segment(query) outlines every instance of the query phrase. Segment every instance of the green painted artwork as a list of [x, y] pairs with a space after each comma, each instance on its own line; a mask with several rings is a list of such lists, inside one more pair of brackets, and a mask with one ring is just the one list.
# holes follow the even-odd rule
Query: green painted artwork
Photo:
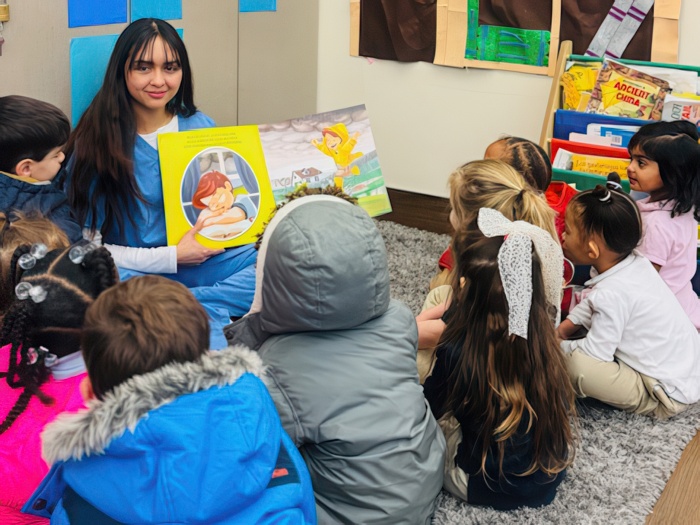
[[479, 11], [479, 4], [480, 0], [468, 0], [467, 13], [467, 41], [465, 58], [470, 59], [477, 59], [477, 38]]
[[478, 59], [482, 60], [542, 66], [548, 66], [550, 35], [550, 31], [532, 30], [483, 25], [478, 28]]

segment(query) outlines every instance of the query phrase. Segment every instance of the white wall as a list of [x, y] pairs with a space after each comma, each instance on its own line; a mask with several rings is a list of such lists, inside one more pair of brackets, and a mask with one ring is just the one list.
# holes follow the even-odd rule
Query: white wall
[[[473, 69], [455, 69], [424, 63], [402, 63], [349, 57], [349, 0], [278, 0], [279, 12], [241, 15], [241, 29], [238, 33], [237, 0], [183, 0], [183, 20], [173, 24], [183, 28], [195, 75], [196, 103], [221, 125], [269, 121], [298, 116], [309, 111], [322, 111], [366, 103], [386, 180], [389, 187], [447, 197], [446, 180], [451, 171], [464, 162], [481, 157], [486, 146], [503, 133], [538, 140], [551, 81], [550, 77]], [[70, 37], [119, 33], [124, 24], [68, 29], [66, 0], [10, 0], [11, 20], [5, 27], [6, 42], [0, 61], [0, 96], [15, 93], [48, 100], [70, 114], [69, 45]], [[681, 15], [680, 63], [700, 64], [700, 1], [684, 0]], [[305, 37], [318, 28], [318, 55]], [[240, 72], [249, 81], [238, 82], [238, 53], [241, 52]], [[307, 109], [315, 95], [316, 107]]]
[[[6, 41], [0, 57], [0, 95], [19, 94], [44, 100], [55, 104], [70, 116], [70, 71], [69, 48], [71, 38], [120, 33], [127, 24], [115, 24], [77, 28], [68, 28], [66, 0], [9, 0], [11, 20], [5, 24], [4, 35]], [[184, 38], [194, 73], [195, 101], [202, 111], [209, 114], [221, 125], [237, 124], [238, 0], [183, 0], [183, 19], [170, 21], [174, 26], [184, 29]], [[212, 47], [217, 48], [217, 53], [212, 53]]]
[[[515, 135], [538, 141], [551, 83], [550, 77], [487, 70], [446, 68], [426, 63], [402, 63], [349, 56], [349, 0], [322, 0], [320, 4], [319, 35], [318, 112], [363, 103], [367, 106], [383, 171], [388, 187], [439, 196], [447, 196], [447, 178], [452, 170], [467, 161], [482, 157], [486, 146], [502, 134]], [[681, 15], [680, 63], [700, 65], [700, 33], [697, 22], [700, 18], [700, 1], [684, 0]]]

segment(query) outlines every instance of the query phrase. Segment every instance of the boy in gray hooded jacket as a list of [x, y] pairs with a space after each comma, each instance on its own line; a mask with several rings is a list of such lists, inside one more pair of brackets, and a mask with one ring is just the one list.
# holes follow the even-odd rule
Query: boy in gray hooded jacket
[[268, 370], [268, 385], [284, 426], [301, 451], [311, 474], [316, 500], [319, 523], [406, 524], [429, 523], [442, 482], [445, 440], [425, 401], [416, 368], [417, 331], [413, 314], [406, 306], [390, 298], [386, 250], [378, 229], [363, 209], [330, 195], [312, 195], [294, 200], [280, 209], [267, 226], [258, 257], [256, 292], [251, 312], [228, 329], [229, 340], [258, 350]]

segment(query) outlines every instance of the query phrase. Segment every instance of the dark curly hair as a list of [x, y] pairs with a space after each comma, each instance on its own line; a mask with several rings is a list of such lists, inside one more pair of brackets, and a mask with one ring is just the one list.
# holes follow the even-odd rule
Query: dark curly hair
[[33, 268], [22, 271], [18, 262], [22, 255], [29, 253], [30, 246], [20, 246], [16, 251], [11, 262], [10, 275], [17, 276], [17, 283], [24, 282], [41, 288], [47, 294], [43, 300], [36, 302], [31, 298], [16, 299], [6, 313], [0, 335], [2, 342], [11, 344], [8, 371], [2, 374], [11, 388], [23, 388], [23, 393], [0, 425], [0, 434], [4, 433], [27, 407], [32, 397], [37, 396], [43, 404], [50, 404], [54, 401], [41, 391], [40, 387], [48, 378], [50, 373], [44, 362], [47, 354], [43, 352], [36, 352], [36, 348], [44, 347], [52, 354], [60, 358], [78, 351], [80, 347], [80, 334], [86, 309], [101, 292], [115, 284], [119, 278], [109, 251], [101, 247], [87, 253], [80, 263], [71, 262], [70, 248], [53, 250], [37, 261]]

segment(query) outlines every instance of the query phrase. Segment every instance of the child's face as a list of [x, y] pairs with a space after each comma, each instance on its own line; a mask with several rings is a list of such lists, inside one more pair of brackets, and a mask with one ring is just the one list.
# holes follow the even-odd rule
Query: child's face
[[578, 225], [578, 214], [574, 206], [568, 206], [565, 215], [565, 230], [562, 237], [563, 241], [562, 246], [565, 257], [575, 264], [590, 264], [590, 259], [588, 253], [588, 243], [582, 234]]
[[53, 149], [40, 161], [33, 163], [31, 167], [31, 177], [39, 181], [48, 181], [53, 180], [59, 171], [62, 163], [65, 158], [65, 154], [63, 152], [63, 146], [60, 146]]
[[333, 149], [337, 148], [340, 144], [341, 140], [340, 138], [330, 134], [327, 134], [324, 136], [325, 140], [326, 146], [331, 149]]
[[631, 153], [631, 161], [627, 169], [627, 173], [631, 189], [642, 192], [649, 193], [653, 200], [657, 197], [661, 197], [664, 192], [664, 186], [660, 174], [658, 163], [648, 158], [640, 148], [635, 148]]
[[135, 61], [129, 70], [127, 61], [127, 69], [125, 73], [127, 89], [132, 99], [132, 104], [149, 111], [163, 111], [169, 101], [174, 98], [180, 87], [182, 80], [182, 70], [179, 62], [171, 49], [166, 54], [166, 45], [161, 37], [157, 37], [153, 43], [152, 53], [146, 53], [141, 60]]

